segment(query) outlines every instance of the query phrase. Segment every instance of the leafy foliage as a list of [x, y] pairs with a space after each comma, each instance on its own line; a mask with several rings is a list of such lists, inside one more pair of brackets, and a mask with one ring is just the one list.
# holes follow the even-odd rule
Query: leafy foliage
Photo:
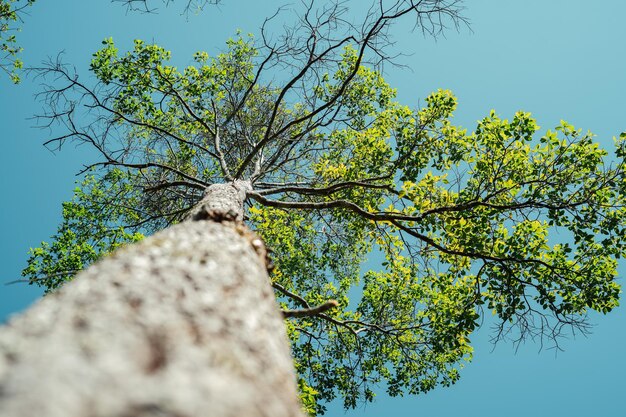
[[140, 224], [141, 217], [134, 208], [130, 210], [126, 204], [134, 204], [136, 196], [132, 195], [132, 188], [128, 182], [128, 175], [119, 170], [111, 170], [101, 180], [92, 175], [87, 175], [75, 192], [74, 198], [70, 201], [63, 203], [63, 221], [52, 239], [52, 243], [42, 242], [41, 247], [31, 249], [27, 267], [23, 270], [22, 275], [42, 286], [49, 292], [55, 290], [65, 282], [71, 280], [76, 273], [103, 256], [124, 244], [141, 240], [144, 236], [138, 232], [129, 232], [128, 229], [139, 229], [131, 223]]
[[[276, 267], [272, 276], [279, 300], [285, 308], [309, 307], [335, 298], [340, 308], [286, 322], [293, 348], [303, 401], [310, 414], [324, 413], [323, 402], [341, 396], [347, 408], [374, 399], [376, 387], [384, 383], [390, 395], [415, 394], [457, 381], [463, 362], [472, 359], [470, 337], [487, 309], [497, 318], [496, 338], [548, 338], [555, 341], [567, 330], [586, 330], [585, 316], [591, 310], [607, 313], [617, 305], [620, 288], [615, 281], [617, 260], [624, 252], [624, 159], [626, 134], [616, 140], [616, 153], [611, 157], [592, 138], [565, 122], [541, 135], [531, 114], [519, 111], [509, 121], [492, 112], [470, 133], [451, 122], [457, 103], [451, 92], [440, 90], [427, 97], [425, 108], [414, 110], [395, 101], [395, 92], [376, 71], [361, 65], [359, 50], [346, 45], [333, 70], [310, 77], [312, 95], [295, 95], [259, 75], [264, 61], [250, 36], [229, 40], [226, 51], [213, 58], [202, 52], [195, 54], [195, 64], [181, 70], [168, 64], [169, 51], [137, 40], [133, 50], [121, 56], [110, 38], [94, 56], [91, 67], [99, 83], [93, 88], [81, 83], [57, 62], [46, 70], [68, 85], [47, 94], [56, 111], [48, 117], [70, 127], [56, 142], [72, 139], [91, 144], [103, 157], [89, 172], [74, 201], [64, 206], [64, 221], [52, 243], [34, 250], [25, 275], [52, 291], [69, 278], [59, 273], [78, 270], [121, 244], [181, 220], [208, 184], [238, 179], [249, 180], [255, 190], [249, 194], [248, 221], [272, 249]], [[83, 104], [91, 108], [92, 122], [75, 123], [75, 109]], [[377, 253], [384, 261], [375, 267], [363, 261]]]
[[18, 72], [22, 67], [24, 63], [16, 56], [21, 52], [22, 48], [17, 45], [17, 39], [15, 34], [19, 29], [14, 25], [21, 22], [21, 17], [25, 8], [33, 4], [36, 0], [0, 0], [0, 69], [9, 75], [14, 83], [18, 83], [20, 80]]

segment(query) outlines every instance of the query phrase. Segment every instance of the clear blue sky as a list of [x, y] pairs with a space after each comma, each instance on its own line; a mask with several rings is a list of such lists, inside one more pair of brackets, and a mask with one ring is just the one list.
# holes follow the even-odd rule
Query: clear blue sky
[[[504, 118], [521, 109], [534, 113], [543, 129], [555, 126], [561, 118], [596, 134], [599, 141], [610, 147], [611, 138], [626, 129], [626, 24], [626, 0], [593, 2], [578, 0], [467, 0], [467, 13], [473, 31], [450, 32], [436, 42], [396, 26], [397, 47], [412, 55], [402, 60], [410, 69], [388, 68], [387, 79], [399, 90], [400, 100], [415, 107], [432, 89], [451, 88], [459, 97], [458, 123], [470, 128], [493, 108]], [[415, 416], [444, 417], [461, 415], [486, 417], [507, 416], [626, 416], [626, 309], [621, 307], [607, 317], [592, 315], [593, 335], [563, 341], [564, 352], [539, 351], [539, 345], [528, 343], [515, 352], [512, 345], [502, 344], [492, 350], [487, 327], [474, 336], [476, 352], [474, 361], [464, 370], [460, 383], [450, 389], [441, 388], [425, 396], [389, 399], [382, 394], [375, 404], [348, 412], [346, 416]], [[26, 64], [33, 65], [64, 50], [66, 61], [75, 65], [84, 76], [91, 56], [103, 38], [113, 36], [121, 49], [129, 48], [135, 38], [156, 41], [172, 51], [176, 64], [188, 64], [195, 50], [216, 51], [237, 28], [255, 33], [263, 17], [283, 2], [276, 0], [225, 0], [223, 7], [186, 20], [175, 7], [155, 16], [126, 14], [123, 8], [106, 0], [73, 1], [67, 0], [40, 1], [32, 9], [20, 36]], [[0, 282], [17, 278], [26, 261], [26, 250], [53, 234], [60, 219], [60, 204], [71, 196], [76, 172], [88, 156], [85, 150], [69, 145], [60, 154], [52, 154], [41, 146], [48, 133], [31, 128], [35, 122], [27, 119], [41, 108], [33, 96], [39, 81], [27, 79], [16, 88], [4, 77], [0, 79], [0, 133], [3, 147], [0, 153], [0, 182], [2, 193], [0, 208]], [[37, 290], [23, 285], [0, 286], [0, 320], [23, 309], [41, 295]], [[332, 404], [328, 416], [344, 416], [343, 410]], [[626, 267], [621, 264], [620, 281], [624, 282]]]

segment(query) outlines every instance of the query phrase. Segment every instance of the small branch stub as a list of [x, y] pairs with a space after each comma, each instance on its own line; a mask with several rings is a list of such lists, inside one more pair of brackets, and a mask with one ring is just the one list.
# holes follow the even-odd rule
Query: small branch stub
[[285, 318], [294, 318], [314, 316], [325, 312], [329, 310], [338, 306], [340, 304], [335, 300], [330, 300], [318, 306], [307, 308], [295, 310], [283, 310], [282, 313]]

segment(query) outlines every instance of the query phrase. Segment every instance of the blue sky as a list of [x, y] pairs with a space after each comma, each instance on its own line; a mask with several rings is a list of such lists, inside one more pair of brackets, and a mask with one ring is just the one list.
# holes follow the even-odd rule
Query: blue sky
[[[626, 24], [626, 2], [619, 0], [593, 2], [574, 0], [474, 0], [466, 2], [472, 30], [451, 31], [436, 41], [408, 31], [408, 24], [395, 27], [397, 48], [411, 55], [401, 59], [408, 69], [387, 67], [386, 79], [398, 89], [400, 101], [415, 107], [432, 89], [451, 88], [460, 99], [456, 122], [470, 129], [493, 108], [503, 117], [511, 117], [517, 109], [534, 113], [543, 129], [552, 128], [563, 118], [578, 127], [594, 132], [601, 143], [610, 147], [612, 137], [626, 130]], [[461, 415], [486, 417], [507, 416], [626, 416], [625, 376], [626, 372], [626, 311], [622, 306], [608, 316], [592, 315], [595, 326], [590, 336], [565, 339], [558, 354], [530, 342], [517, 350], [509, 344], [490, 345], [488, 327], [475, 334], [475, 360], [465, 368], [460, 382], [452, 388], [441, 388], [425, 396], [390, 399], [381, 394], [376, 403], [346, 413], [335, 403], [329, 409], [328, 416], [380, 416], [384, 415], [444, 417]], [[195, 50], [217, 51], [237, 28], [255, 33], [264, 16], [284, 2], [276, 0], [254, 1], [226, 0], [222, 7], [185, 19], [175, 7], [155, 15], [126, 14], [124, 8], [105, 0], [75, 1], [39, 1], [31, 10], [20, 37], [26, 64], [33, 65], [64, 50], [64, 60], [75, 65], [84, 76], [91, 56], [105, 37], [113, 36], [121, 50], [131, 47], [133, 38], [155, 41], [170, 49], [178, 66], [189, 63]], [[34, 95], [38, 88], [38, 80], [27, 79], [16, 88], [4, 77], [0, 79], [0, 135], [4, 147], [0, 155], [0, 184], [3, 196], [0, 206], [0, 282], [16, 279], [25, 265], [27, 249], [52, 235], [60, 219], [60, 204], [71, 196], [76, 173], [89, 156], [86, 150], [68, 145], [61, 153], [53, 154], [41, 146], [48, 132], [31, 128], [36, 122], [28, 119], [41, 108]], [[23, 309], [41, 295], [35, 288], [21, 285], [0, 286], [0, 320]], [[624, 282], [626, 267], [620, 265], [620, 282]]]

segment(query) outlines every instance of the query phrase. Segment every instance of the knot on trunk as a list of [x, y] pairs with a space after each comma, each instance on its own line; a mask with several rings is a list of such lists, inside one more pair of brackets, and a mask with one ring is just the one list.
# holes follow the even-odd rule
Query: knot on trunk
[[246, 199], [248, 191], [252, 190], [250, 182], [246, 181], [237, 180], [229, 183], [215, 184], [208, 187], [202, 200], [190, 211], [185, 220], [195, 221], [202, 220], [210, 220], [218, 222], [231, 221], [243, 221], [244, 215], [244, 202]]
[[236, 212], [230, 209], [227, 213], [220, 210], [211, 209], [202, 205], [198, 210], [194, 210], [194, 214], [187, 217], [190, 221], [195, 221], [208, 220], [218, 222], [234, 222], [238, 220], [238, 216]]

